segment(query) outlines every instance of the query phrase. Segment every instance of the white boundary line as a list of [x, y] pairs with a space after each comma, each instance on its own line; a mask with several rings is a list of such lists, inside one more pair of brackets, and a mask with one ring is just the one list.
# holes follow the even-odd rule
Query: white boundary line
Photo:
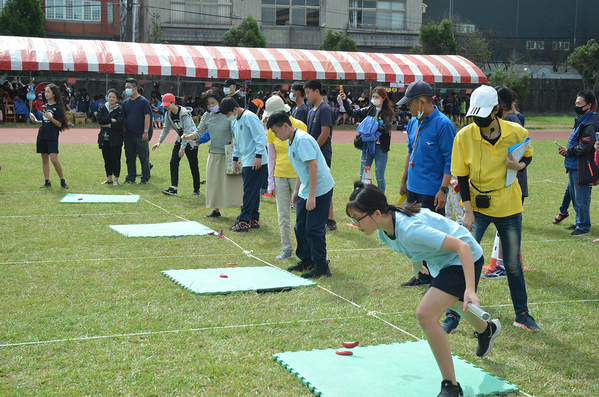
[[254, 324], [245, 324], [221, 326], [195, 328], [174, 330], [152, 331], [108, 335], [92, 336], [59, 339], [40, 341], [35, 341], [15, 343], [0, 344], [0, 347], [12, 347], [38, 345], [76, 341], [85, 341], [105, 339], [116, 338], [123, 338], [132, 337], [153, 335], [176, 334], [186, 332], [194, 332], [215, 330], [244, 328], [277, 325], [281, 325], [299, 323], [304, 323], [353, 319], [362, 318], [366, 316], [354, 316], [350, 317], [336, 317], [316, 319], [306, 320], [300, 320], [277, 322], [269, 322]]
[[59, 217], [71, 217], [94, 216], [115, 216], [132, 215], [136, 215], [145, 214], [142, 212], [134, 212], [130, 213], [110, 213], [88, 214], [72, 214], [50, 215], [14, 215], [0, 216], [0, 219], [21, 218], [28, 218]]

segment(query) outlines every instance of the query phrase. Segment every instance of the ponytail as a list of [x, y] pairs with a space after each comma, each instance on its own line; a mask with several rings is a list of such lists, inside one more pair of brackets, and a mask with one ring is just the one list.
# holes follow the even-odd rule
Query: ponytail
[[364, 184], [361, 180], [354, 181], [354, 189], [350, 196], [349, 201], [346, 206], [346, 214], [351, 217], [351, 210], [355, 209], [366, 214], [371, 214], [378, 210], [383, 214], [387, 214], [393, 212], [400, 212], [408, 216], [412, 216], [420, 211], [420, 204], [416, 203], [417, 202], [397, 205], [389, 204], [383, 191], [378, 187], [372, 184]]

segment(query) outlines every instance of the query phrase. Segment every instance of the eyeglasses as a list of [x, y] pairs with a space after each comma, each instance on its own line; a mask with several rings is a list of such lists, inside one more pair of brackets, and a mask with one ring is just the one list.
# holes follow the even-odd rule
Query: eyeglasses
[[350, 217], [350, 219], [354, 225], [359, 226], [360, 226], [360, 222], [365, 218], [371, 215], [372, 214], [367, 214], [362, 217], [358, 219], [354, 219], [353, 217]]

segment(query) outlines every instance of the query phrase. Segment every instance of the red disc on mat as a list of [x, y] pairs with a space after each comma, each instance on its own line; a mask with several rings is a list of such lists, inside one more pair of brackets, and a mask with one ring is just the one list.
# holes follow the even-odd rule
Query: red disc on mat
[[350, 351], [341, 350], [337, 350], [336, 353], [338, 355], [345, 355], [347, 356], [352, 355], [354, 354]]
[[221, 274], [220, 277], [223, 278], [228, 278], [228, 276], [224, 274]]

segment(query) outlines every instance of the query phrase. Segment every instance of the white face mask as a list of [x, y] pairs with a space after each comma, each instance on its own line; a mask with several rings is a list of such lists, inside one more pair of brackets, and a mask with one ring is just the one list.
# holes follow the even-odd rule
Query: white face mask
[[[419, 121], [422, 117], [424, 112], [423, 110], [420, 110], [420, 106], [419, 107], [419, 109], [417, 113], [416, 117]], [[420, 101], [419, 104], [420, 105], [422, 105], [422, 104]]]
[[293, 92], [292, 91], [289, 95], [289, 99], [293, 102], [296, 102], [296, 98]]
[[224, 86], [223, 91], [225, 95], [229, 95], [231, 93], [231, 89], [229, 87], [225, 87]]
[[133, 89], [131, 88], [126, 88], [125, 93], [127, 94], [125, 95], [132, 96], [133, 92]]
[[374, 106], [379, 106], [380, 104], [380, 100], [373, 98], [372, 97], [371, 102]]

